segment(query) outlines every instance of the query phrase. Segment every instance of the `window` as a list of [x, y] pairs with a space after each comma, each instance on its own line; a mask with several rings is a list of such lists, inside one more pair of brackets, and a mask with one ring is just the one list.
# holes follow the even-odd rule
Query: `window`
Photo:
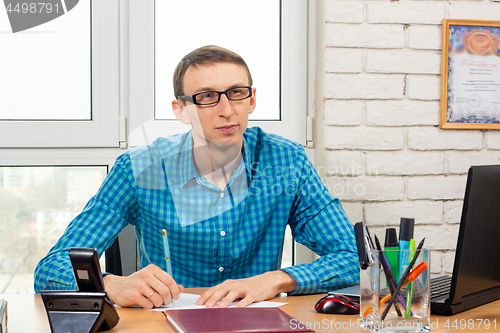
[[[0, 143], [0, 147], [115, 147], [119, 146], [118, 127], [119, 58], [118, 53], [118, 1], [94, 1], [86, 0], [80, 2], [72, 9], [60, 17], [36, 27], [12, 34], [8, 33], [0, 34], [3, 49], [10, 52], [0, 52]], [[6, 11], [0, 10], [0, 30], [11, 31]]]
[[[226, 1], [214, 2], [199, 0], [190, 0], [177, 2], [167, 1], [130, 1], [129, 48], [135, 50], [130, 55], [130, 74], [129, 78], [130, 100], [130, 129], [129, 144], [135, 146], [150, 142], [158, 137], [183, 132], [191, 128], [172, 119], [171, 102], [174, 98], [171, 86], [173, 69], [182, 56], [197, 47], [209, 44], [217, 44], [234, 50], [245, 58], [253, 75], [257, 92], [257, 108], [251, 117], [249, 126], [259, 126], [268, 132], [284, 136], [305, 145], [307, 98], [307, 1], [279, 1], [257, 0], [250, 3], [241, 1]], [[243, 36], [241, 40], [234, 36]]]
[[[171, 107], [171, 101], [175, 99], [172, 86], [172, 80], [174, 69], [181, 58], [192, 50], [205, 45], [218, 45], [234, 51], [243, 57], [251, 70], [255, 88], [257, 86], [258, 106], [254, 113], [250, 115], [250, 119], [261, 120], [280, 120], [280, 22], [281, 14], [279, 1], [259, 0], [253, 1], [251, 7], [246, 2], [230, 0], [225, 0], [214, 2], [202, 0], [187, 0], [183, 1], [157, 1], [155, 11], [155, 120], [175, 120]], [[178, 13], [184, 12], [187, 8], [192, 8], [188, 15], [179, 17]]]
[[33, 293], [33, 272], [39, 260], [43, 258], [60, 237], [69, 223], [82, 209], [88, 200], [97, 190], [107, 174], [107, 166], [69, 167], [71, 166], [55, 167], [46, 166], [42, 167], [0, 167], [0, 234], [0, 293]]
[[[2, 106], [0, 110], [0, 120], [91, 120], [91, 84], [90, 80], [91, 62], [91, 50], [90, 1], [86, 4], [82, 3], [71, 11], [56, 19], [34, 28], [14, 34], [2, 34], [2, 48], [10, 51], [0, 53], [0, 65], [3, 78], [0, 82], [0, 98]], [[6, 11], [0, 10], [0, 15], [5, 16], [0, 22], [0, 30], [5, 31], [10, 30], [9, 22]]]

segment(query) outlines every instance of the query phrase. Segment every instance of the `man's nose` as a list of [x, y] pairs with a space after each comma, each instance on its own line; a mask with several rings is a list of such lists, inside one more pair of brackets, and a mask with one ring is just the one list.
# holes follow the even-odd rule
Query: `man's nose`
[[217, 106], [219, 115], [225, 117], [230, 117], [233, 113], [233, 109], [231, 103], [225, 94], [221, 94], [219, 102]]

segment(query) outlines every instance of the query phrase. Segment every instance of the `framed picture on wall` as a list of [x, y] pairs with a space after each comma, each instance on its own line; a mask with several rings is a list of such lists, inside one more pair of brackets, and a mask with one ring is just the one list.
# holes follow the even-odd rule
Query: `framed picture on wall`
[[500, 129], [500, 21], [491, 21], [444, 19], [443, 24], [441, 82], [441, 104], [440, 127], [446, 129]]

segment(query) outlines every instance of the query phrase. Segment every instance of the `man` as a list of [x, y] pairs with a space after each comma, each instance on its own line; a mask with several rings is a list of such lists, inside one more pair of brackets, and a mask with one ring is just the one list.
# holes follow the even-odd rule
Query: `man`
[[[69, 247], [96, 247], [100, 254], [111, 245], [119, 231], [129, 224], [134, 225], [139, 245], [141, 270], [127, 277], [104, 275], [105, 288], [113, 301], [122, 306], [138, 305], [145, 308], [169, 304], [173, 298], [177, 299], [185, 287], [210, 287], [198, 300], [199, 305], [224, 307], [239, 298], [238, 306], [246, 306], [254, 302], [269, 299], [282, 292], [299, 294], [326, 291], [358, 281], [359, 268], [352, 228], [338, 200], [331, 197], [300, 145], [263, 131], [256, 127], [247, 129], [248, 117], [256, 108], [256, 93], [248, 67], [242, 58], [233, 52], [216, 46], [204, 46], [186, 55], [178, 65], [174, 74], [174, 92], [177, 99], [172, 102], [173, 111], [180, 121], [193, 127], [191, 132], [158, 139], [150, 145], [133, 149], [120, 156], [96, 195], [88, 203], [81, 214], [73, 220], [62, 237], [39, 264], [35, 272], [35, 290], [52, 289], [74, 289], [75, 285], [68, 256]], [[311, 263], [280, 269], [285, 228], [287, 224], [291, 227], [294, 238], [323, 257]], [[168, 231], [173, 276], [166, 273], [161, 234], [162, 228]]]

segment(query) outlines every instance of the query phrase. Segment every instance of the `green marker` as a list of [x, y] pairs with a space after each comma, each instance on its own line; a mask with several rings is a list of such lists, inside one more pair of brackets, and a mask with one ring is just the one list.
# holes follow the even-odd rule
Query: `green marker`
[[399, 251], [399, 246], [396, 229], [394, 228], [387, 228], [385, 236], [384, 249], [384, 253], [390, 265], [393, 274], [397, 282], [398, 272]]

